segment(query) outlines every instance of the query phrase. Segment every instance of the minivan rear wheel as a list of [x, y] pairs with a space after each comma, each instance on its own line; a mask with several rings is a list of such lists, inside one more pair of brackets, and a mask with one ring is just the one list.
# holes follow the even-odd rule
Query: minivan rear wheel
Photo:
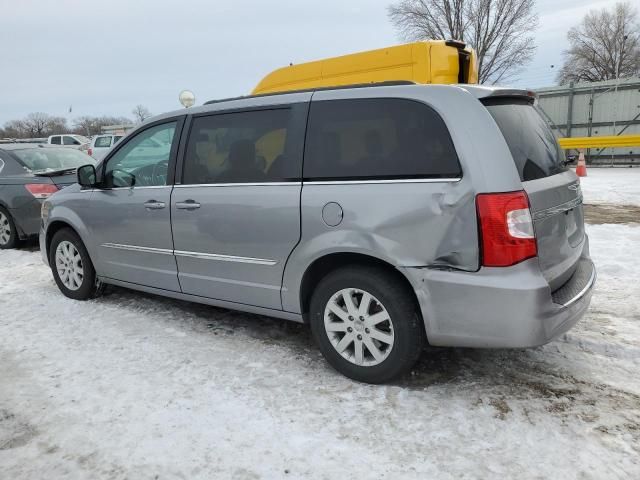
[[68, 297], [77, 300], [86, 300], [97, 297], [102, 292], [102, 284], [98, 280], [90, 257], [83, 243], [77, 234], [72, 230], [65, 228], [55, 233], [51, 242], [49, 253], [49, 263], [56, 283], [63, 294]]
[[0, 206], [0, 249], [12, 249], [18, 247], [20, 242], [16, 226], [9, 212], [4, 208]]
[[349, 378], [368, 383], [385, 383], [410, 370], [420, 355], [424, 344], [424, 333], [421, 317], [414, 298], [406, 286], [395, 276], [377, 267], [355, 266], [334, 271], [321, 280], [312, 296], [310, 307], [310, 323], [314, 339], [328, 362], [337, 370]]

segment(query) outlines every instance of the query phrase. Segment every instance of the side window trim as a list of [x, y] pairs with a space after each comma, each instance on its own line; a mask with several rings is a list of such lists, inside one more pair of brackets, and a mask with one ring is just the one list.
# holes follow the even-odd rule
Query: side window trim
[[[209, 185], [221, 186], [256, 185], [270, 185], [299, 183], [302, 181], [303, 155], [310, 100], [300, 102], [227, 109], [211, 111], [188, 116], [183, 127], [183, 134], [180, 142], [175, 171], [175, 186], [187, 187]], [[289, 139], [285, 145], [285, 152], [293, 145], [298, 147], [298, 151], [290, 153], [300, 160], [297, 174], [295, 178], [289, 180], [261, 182], [221, 183], [191, 184], [183, 184], [184, 172], [188, 141], [192, 131], [193, 121], [197, 118], [239, 113], [275, 110], [281, 110], [286, 109], [291, 111], [289, 122], [290, 132], [287, 133], [288, 138], [295, 137], [292, 143]]]
[[182, 138], [186, 115], [162, 119], [144, 126], [144, 128], [137, 129], [130, 135], [128, 135], [126, 141], [118, 143], [112, 147], [100, 166], [99, 177], [100, 184], [104, 181], [106, 173], [106, 169], [109, 162], [117, 153], [121, 149], [140, 134], [152, 128], [165, 124], [176, 122], [176, 126], [172, 146], [170, 151], [166, 185], [160, 186], [119, 187], [113, 187], [117, 189], [122, 188], [163, 188], [173, 186], [175, 177], [175, 166], [178, 149], [178, 145]]

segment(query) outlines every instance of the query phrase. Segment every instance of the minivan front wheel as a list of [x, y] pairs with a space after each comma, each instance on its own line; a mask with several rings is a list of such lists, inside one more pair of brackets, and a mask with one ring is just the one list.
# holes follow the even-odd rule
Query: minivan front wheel
[[69, 229], [63, 229], [55, 233], [49, 249], [49, 263], [56, 283], [63, 294], [68, 297], [77, 300], [87, 300], [95, 297], [101, 292], [101, 285], [96, 276], [95, 270], [87, 251], [77, 234]]
[[310, 323], [315, 340], [327, 360], [336, 370], [353, 379], [369, 383], [381, 383], [386, 382], [408, 371], [414, 365], [422, 350], [424, 339], [422, 322], [415, 300], [403, 283], [396, 277], [379, 268], [356, 266], [338, 270], [330, 274], [321, 281], [313, 294], [310, 307]]

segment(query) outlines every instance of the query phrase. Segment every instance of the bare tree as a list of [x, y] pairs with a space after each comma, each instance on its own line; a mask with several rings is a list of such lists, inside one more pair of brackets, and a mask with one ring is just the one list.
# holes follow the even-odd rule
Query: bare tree
[[28, 114], [21, 122], [23, 130], [23, 137], [44, 137], [56, 133], [64, 133], [68, 130], [66, 119], [62, 117], [51, 116], [42, 112], [36, 112]]
[[531, 34], [537, 26], [538, 18], [534, 10], [535, 0], [402, 0], [389, 7], [389, 17], [403, 38], [410, 41], [428, 39], [455, 39], [464, 41], [475, 49], [478, 57], [479, 83], [495, 83], [515, 77], [532, 58], [536, 48]]
[[10, 120], [5, 123], [3, 130], [2, 137], [11, 138], [23, 138], [27, 136], [27, 130], [23, 120]]
[[140, 123], [152, 116], [151, 112], [144, 105], [138, 104], [132, 111], [133, 116], [134, 114], [134, 120]]
[[133, 124], [131, 119], [125, 117], [105, 116], [82, 116], [74, 119], [74, 128], [73, 132], [76, 133], [89, 136], [101, 133], [103, 127], [109, 125]]
[[629, 3], [617, 3], [612, 9], [592, 10], [583, 19], [579, 26], [570, 29], [567, 36], [570, 46], [564, 53], [564, 64], [558, 74], [557, 80], [560, 84], [583, 81], [590, 82], [633, 76], [640, 74], [640, 24], [638, 20], [638, 11]]

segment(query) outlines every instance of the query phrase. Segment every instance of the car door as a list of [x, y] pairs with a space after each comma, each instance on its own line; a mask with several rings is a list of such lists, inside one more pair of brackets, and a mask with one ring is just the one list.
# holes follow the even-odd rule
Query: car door
[[[98, 271], [100, 275], [113, 279], [173, 291], [180, 291], [173, 251], [170, 217], [170, 202], [174, 165], [179, 137], [183, 122], [183, 116], [151, 125], [130, 138], [106, 159], [101, 174], [101, 188], [94, 191], [91, 198], [92, 214], [87, 221], [91, 228], [98, 255]], [[141, 154], [142, 147], [150, 138], [159, 145], [154, 155]]]
[[300, 234], [299, 202], [301, 189], [301, 166], [307, 103], [282, 107], [202, 115], [193, 118], [186, 146], [180, 184], [174, 188], [171, 207], [175, 254], [182, 291], [188, 294], [275, 309], [282, 309], [280, 293], [284, 266], [289, 255], [299, 240]]

